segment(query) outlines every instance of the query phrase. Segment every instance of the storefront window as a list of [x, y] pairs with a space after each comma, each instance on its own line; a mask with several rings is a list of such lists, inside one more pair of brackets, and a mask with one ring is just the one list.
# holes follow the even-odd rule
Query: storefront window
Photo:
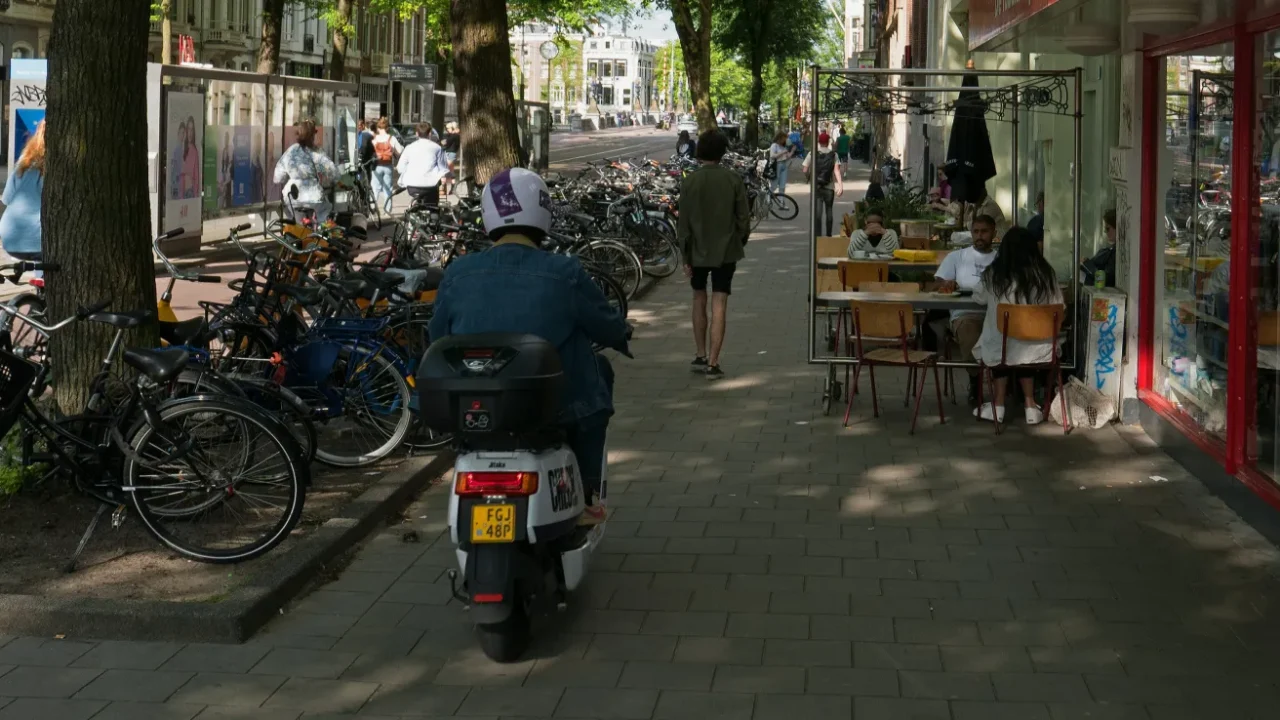
[[1159, 158], [1158, 218], [1163, 217], [1162, 247], [1156, 258], [1156, 288], [1155, 321], [1157, 356], [1153, 388], [1210, 435], [1225, 437], [1226, 423], [1230, 238], [1231, 155], [1234, 81], [1233, 48], [1228, 44], [1165, 58], [1166, 91], [1162, 151]]
[[1256, 381], [1251, 387], [1256, 397], [1256, 433], [1250, 437], [1249, 456], [1255, 458], [1259, 469], [1274, 478], [1280, 478], [1280, 392], [1280, 303], [1280, 167], [1280, 31], [1271, 31], [1258, 37], [1258, 80], [1254, 135], [1258, 144], [1254, 153], [1257, 166], [1259, 215], [1255, 217], [1253, 225], [1257, 230], [1257, 240], [1252, 244], [1255, 288], [1252, 302], [1257, 322]]

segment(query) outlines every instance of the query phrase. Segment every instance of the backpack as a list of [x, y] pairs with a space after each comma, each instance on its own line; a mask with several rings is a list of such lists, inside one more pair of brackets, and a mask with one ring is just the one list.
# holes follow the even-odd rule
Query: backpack
[[762, 173], [763, 179], [773, 180], [777, 178], [778, 162], [776, 159], [770, 159], [766, 163]]
[[378, 162], [387, 163], [392, 162], [394, 151], [390, 136], [383, 136], [383, 138], [374, 137], [373, 145]]
[[829, 186], [833, 182], [836, 160], [835, 152], [817, 153], [817, 184], [821, 187]]

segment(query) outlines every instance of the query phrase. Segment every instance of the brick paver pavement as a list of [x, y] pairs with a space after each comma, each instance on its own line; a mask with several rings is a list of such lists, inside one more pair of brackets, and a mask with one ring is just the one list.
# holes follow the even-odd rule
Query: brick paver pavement
[[[899, 383], [882, 388], [890, 415], [876, 422], [860, 407], [849, 430], [817, 409], [821, 372], [803, 364], [806, 245], [797, 224], [771, 223], [754, 241], [735, 281], [725, 379], [713, 385], [689, 372], [687, 290], [671, 280], [635, 307], [637, 360], [619, 362], [618, 415], [612, 427], [610, 480], [612, 519], [586, 588], [572, 597], [570, 611], [545, 621], [526, 660], [502, 667], [483, 658], [443, 575], [454, 559], [444, 529], [442, 489], [424, 495], [405, 523], [373, 539], [336, 581], [319, 589], [241, 647], [19, 638], [0, 640], [0, 719], [180, 720], [467, 717], [924, 720], [1274, 718], [1280, 706], [1276, 550], [1167, 457], [1130, 433], [1011, 429], [1000, 439], [949, 404], [956, 417], [942, 426], [924, 410], [920, 433], [909, 437]], [[419, 530], [420, 543], [403, 541], [407, 526]]]

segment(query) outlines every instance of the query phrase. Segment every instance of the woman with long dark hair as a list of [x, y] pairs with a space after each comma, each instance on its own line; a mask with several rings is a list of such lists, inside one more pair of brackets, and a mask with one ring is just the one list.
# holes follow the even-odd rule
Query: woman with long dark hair
[[[1063, 305], [1063, 295], [1055, 272], [1040, 252], [1035, 236], [1023, 227], [1013, 227], [1004, 235], [994, 259], [984, 272], [973, 299], [987, 307], [982, 333], [973, 351], [974, 358], [989, 365], [1002, 364], [1009, 366], [1030, 365], [1050, 362], [1054, 346], [1051, 341], [1038, 342], [1009, 339], [1006, 348], [998, 321], [997, 309], [1000, 304], [1035, 305]], [[1009, 379], [1014, 376], [1021, 385], [1025, 404], [1025, 417], [1028, 424], [1038, 424], [1045, 418], [1034, 398], [1034, 372], [1012, 368], [994, 370], [994, 403], [985, 403], [973, 413], [982, 420], [1004, 419], [1006, 393]]]

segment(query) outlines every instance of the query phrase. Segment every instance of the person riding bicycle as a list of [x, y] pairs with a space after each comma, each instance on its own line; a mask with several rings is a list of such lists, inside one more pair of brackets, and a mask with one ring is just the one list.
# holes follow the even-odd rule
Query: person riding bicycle
[[628, 353], [628, 327], [623, 317], [613, 308], [577, 258], [544, 252], [539, 248], [552, 224], [550, 196], [545, 182], [533, 171], [517, 168], [500, 171], [484, 188], [482, 199], [484, 227], [495, 245], [485, 252], [463, 255], [450, 264], [439, 287], [428, 335], [433, 341], [452, 335], [483, 333], [522, 333], [536, 335], [557, 346], [565, 378], [560, 416], [579, 467], [588, 506], [582, 522], [595, 525], [604, 520], [605, 510], [599, 498], [605, 460], [605, 444], [608, 419], [614, 413], [612, 400], [613, 370], [607, 359], [595, 353], [591, 343]]
[[417, 204], [433, 209], [439, 207], [440, 193], [440, 184], [447, 176], [450, 171], [450, 166], [443, 148], [431, 138], [433, 130], [429, 123], [423, 122], [416, 126], [415, 131], [419, 139], [405, 148], [398, 162], [399, 184], [404, 187]]

